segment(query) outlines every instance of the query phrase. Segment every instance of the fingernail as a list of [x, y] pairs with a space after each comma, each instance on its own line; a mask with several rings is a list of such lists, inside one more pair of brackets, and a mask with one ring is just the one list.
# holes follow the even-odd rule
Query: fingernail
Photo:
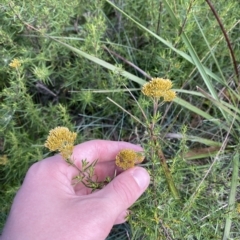
[[132, 175], [134, 178], [136, 182], [140, 188], [144, 189], [148, 186], [150, 179], [150, 177], [146, 170], [142, 168], [137, 167], [133, 170]]

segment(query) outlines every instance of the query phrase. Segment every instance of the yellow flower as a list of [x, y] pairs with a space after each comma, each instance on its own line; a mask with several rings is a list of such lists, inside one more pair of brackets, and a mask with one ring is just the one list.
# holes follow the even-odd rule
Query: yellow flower
[[134, 167], [135, 164], [143, 161], [144, 157], [141, 153], [138, 153], [133, 150], [129, 149], [124, 149], [119, 152], [116, 157], [116, 165], [124, 170]]
[[163, 95], [164, 101], [171, 101], [176, 97], [176, 93], [174, 91], [170, 90], [166, 91]]
[[68, 159], [70, 158], [73, 151], [74, 143], [75, 140], [77, 135], [76, 133], [69, 131], [69, 129], [65, 127], [57, 127], [51, 130], [50, 129], [49, 135], [44, 145], [46, 147], [51, 151], [59, 151], [64, 159]]
[[9, 66], [13, 68], [17, 68], [21, 66], [21, 63], [18, 59], [14, 58], [9, 65]]
[[172, 86], [172, 82], [168, 79], [158, 78], [152, 78], [151, 81], [143, 85], [142, 89], [142, 93], [147, 96], [157, 98], [163, 97], [164, 99], [164, 101], [171, 101], [176, 97], [176, 93], [175, 92], [171, 90]]

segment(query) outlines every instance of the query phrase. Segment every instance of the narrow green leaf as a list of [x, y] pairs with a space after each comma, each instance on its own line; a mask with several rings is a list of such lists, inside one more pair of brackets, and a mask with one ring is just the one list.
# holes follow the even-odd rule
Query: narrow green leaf
[[240, 121], [240, 116], [234, 110], [234, 112], [232, 111], [221, 102], [220, 101], [213, 98], [208, 94], [205, 92], [200, 88], [198, 88], [201, 93], [207, 98], [216, 106], [217, 106], [223, 113], [224, 111], [225, 119], [230, 127], [231, 123], [232, 125], [232, 121], [234, 121], [233, 124], [238, 128], [240, 128], [240, 127], [237, 121], [234, 120], [236, 120]]
[[239, 183], [238, 179], [239, 165], [239, 152], [237, 152], [234, 157], [233, 160], [233, 169], [231, 182], [231, 186], [228, 203], [229, 211], [229, 213], [226, 219], [224, 231], [223, 238], [223, 240], [227, 240], [230, 239], [230, 234], [232, 219], [231, 215], [234, 210], [235, 206], [237, 187]]
[[[185, 32], [183, 31], [181, 35], [181, 37], [187, 48], [189, 52], [194, 64], [197, 68], [205, 83], [209, 91], [213, 97], [213, 98], [218, 99], [218, 97], [217, 93], [214, 88], [203, 66], [195, 50]], [[179, 21], [176, 17], [174, 13], [167, 0], [163, 0], [165, 6], [172, 19], [176, 26], [179, 26]]]
[[214, 118], [209, 114], [196, 107], [184, 100], [178, 97], [176, 97], [173, 101], [178, 104], [201, 116], [210, 121], [215, 123], [216, 125], [220, 126], [224, 129], [228, 131], [228, 127], [226, 126], [221, 122], [217, 119]]
[[84, 57], [89, 60], [112, 71], [117, 72], [122, 76], [127, 78], [133, 81], [138, 83], [138, 84], [142, 85], [146, 82], [144, 80], [130, 73], [115, 66], [103, 60], [91, 55], [76, 48], [68, 44], [58, 40], [51, 37], [53, 40], [63, 45], [71, 50], [77, 54]]
[[[195, 63], [191, 56], [190, 56], [184, 52], [177, 49], [169, 42], [159, 36], [150, 30], [139, 23], [123, 11], [115, 5], [115, 4], [108, 0], [106, 0], [110, 5], [116, 9], [133, 22], [140, 28], [147, 32], [151, 35], [157, 39], [172, 50], [189, 62], [195, 65]], [[207, 74], [214, 79], [219, 82], [222, 83], [222, 82], [221, 78], [212, 72], [212, 71], [205, 67], [203, 67], [204, 71], [206, 71]], [[178, 21], [177, 19], [176, 21]]]
[[196, 22], [199, 29], [202, 35], [207, 46], [209, 50], [209, 52], [213, 59], [217, 67], [218, 71], [220, 73], [223, 83], [225, 79], [223, 73], [219, 64], [215, 56], [214, 52], [213, 52], [207, 39], [198, 21], [196, 16], [194, 15], [196, 14], [193, 14], [195, 21]]
[[202, 143], [208, 146], [213, 146], [220, 147], [222, 146], [222, 142], [219, 142], [211, 140], [208, 139], [195, 136], [188, 136], [187, 134], [186, 138], [191, 141], [194, 142]]

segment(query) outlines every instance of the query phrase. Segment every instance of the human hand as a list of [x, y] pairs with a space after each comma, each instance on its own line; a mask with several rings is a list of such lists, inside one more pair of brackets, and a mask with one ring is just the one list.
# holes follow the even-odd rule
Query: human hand
[[[102, 189], [93, 193], [81, 183], [76, 186], [72, 185], [72, 179], [78, 174], [77, 170], [65, 162], [59, 154], [34, 164], [28, 171], [23, 184], [15, 197], [6, 225], [3, 231], [2, 240], [32, 240], [63, 239], [100, 240], [106, 238], [114, 224], [124, 223], [127, 214], [127, 210], [140, 196], [145, 190], [149, 184], [150, 178], [146, 170], [140, 167], [134, 167], [123, 172], [116, 177], [107, 185]], [[116, 167], [114, 161], [115, 157], [120, 150], [125, 149], [132, 149], [136, 151], [142, 151], [142, 147], [125, 142], [119, 142], [99, 140], [93, 140], [75, 146], [73, 153], [74, 163], [81, 168], [81, 161], [86, 158], [89, 163], [97, 159], [99, 160], [94, 170], [100, 182], [109, 176], [113, 178]]]

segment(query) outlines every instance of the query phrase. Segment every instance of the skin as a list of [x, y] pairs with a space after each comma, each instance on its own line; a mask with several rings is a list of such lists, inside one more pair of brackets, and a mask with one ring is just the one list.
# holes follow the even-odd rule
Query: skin
[[[122, 172], [101, 190], [92, 192], [81, 183], [76, 186], [72, 185], [72, 178], [78, 174], [76, 169], [66, 163], [59, 154], [43, 160], [31, 166], [20, 189], [15, 198], [6, 224], [0, 240], [32, 240], [63, 239], [100, 240], [106, 238], [114, 224], [119, 224], [124, 222], [127, 215], [127, 210], [140, 196], [146, 189], [149, 184], [150, 178], [146, 170], [140, 167], [135, 167]], [[99, 180], [103, 180], [108, 176], [113, 177], [116, 169], [114, 162], [115, 157], [120, 150], [125, 149], [132, 149], [138, 151], [142, 151], [142, 147], [125, 142], [119, 142], [99, 140], [94, 140], [74, 146], [73, 158], [76, 165], [81, 169], [81, 160], [86, 159], [90, 162], [98, 159], [95, 172]]]

